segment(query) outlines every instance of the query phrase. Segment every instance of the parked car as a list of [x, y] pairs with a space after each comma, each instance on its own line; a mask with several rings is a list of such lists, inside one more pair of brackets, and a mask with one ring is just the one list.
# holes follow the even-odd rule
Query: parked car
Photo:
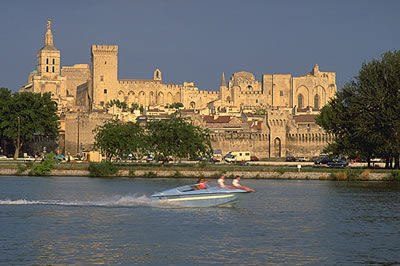
[[300, 162], [306, 162], [306, 158], [303, 156], [299, 156], [301, 157], [297, 157], [296, 160]]
[[326, 164], [331, 161], [332, 161], [329, 157], [325, 156], [327, 157], [323, 157], [315, 161], [314, 164], [318, 165], [322, 164]]
[[336, 159], [335, 161], [335, 159], [331, 161], [326, 164], [330, 167], [344, 167], [348, 166], [348, 162], [340, 159]]
[[287, 162], [295, 162], [296, 160], [297, 159], [293, 156], [287, 156], [285, 160]]
[[250, 159], [250, 161], [259, 161], [259, 158], [255, 156], [251, 156]]

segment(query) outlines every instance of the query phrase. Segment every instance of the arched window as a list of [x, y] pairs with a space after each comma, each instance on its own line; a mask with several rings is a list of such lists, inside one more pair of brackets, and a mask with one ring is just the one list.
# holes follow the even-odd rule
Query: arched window
[[46, 58], [46, 64], [49, 64], [49, 60], [50, 59]]
[[275, 156], [276, 158], [280, 158], [281, 156], [281, 140], [279, 138], [275, 138], [274, 142], [274, 146]]
[[53, 65], [52, 70], [53, 74], [55, 71], [55, 67]]
[[51, 60], [53, 61], [53, 64], [55, 64], [55, 59]]
[[314, 97], [314, 109], [319, 109], [319, 96], [317, 93]]
[[304, 95], [300, 94], [298, 96], [298, 109], [302, 109], [303, 107], [303, 96]]
[[50, 67], [46, 66], [46, 72], [49, 72], [49, 68]]

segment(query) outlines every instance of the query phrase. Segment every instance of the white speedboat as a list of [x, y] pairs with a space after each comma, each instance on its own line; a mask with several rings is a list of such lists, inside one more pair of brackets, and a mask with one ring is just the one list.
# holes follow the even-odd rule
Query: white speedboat
[[221, 205], [232, 202], [236, 200], [241, 196], [250, 192], [242, 189], [237, 189], [225, 187], [224, 188], [214, 187], [208, 187], [210, 188], [196, 190], [196, 185], [187, 185], [163, 191], [152, 195], [152, 200], [156, 202], [187, 207], [207, 207]]

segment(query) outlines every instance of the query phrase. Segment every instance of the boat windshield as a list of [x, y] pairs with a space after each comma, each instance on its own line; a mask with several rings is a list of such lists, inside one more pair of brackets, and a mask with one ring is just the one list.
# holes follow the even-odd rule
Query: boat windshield
[[183, 186], [177, 189], [178, 191], [183, 192], [191, 191], [195, 189], [195, 185], [185, 185], [187, 186]]

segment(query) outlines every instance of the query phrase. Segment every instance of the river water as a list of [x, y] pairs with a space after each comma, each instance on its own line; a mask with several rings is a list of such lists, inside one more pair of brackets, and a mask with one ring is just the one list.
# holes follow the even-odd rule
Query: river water
[[159, 265], [187, 265], [226, 264], [259, 265], [271, 264], [324, 265], [342, 264], [400, 265], [400, 184], [393, 183], [366, 182], [362, 183], [319, 181], [268, 180], [242, 180], [242, 184], [256, 189], [257, 193], [250, 193], [233, 205], [222, 207], [198, 208], [179, 208], [152, 204], [150, 197], [152, 193], [195, 182], [195, 179], [171, 179], [117, 178], [111, 179], [76, 177], [4, 177], [0, 178], [0, 265], [63, 264], [84, 264], [129, 265], [136, 264]]

